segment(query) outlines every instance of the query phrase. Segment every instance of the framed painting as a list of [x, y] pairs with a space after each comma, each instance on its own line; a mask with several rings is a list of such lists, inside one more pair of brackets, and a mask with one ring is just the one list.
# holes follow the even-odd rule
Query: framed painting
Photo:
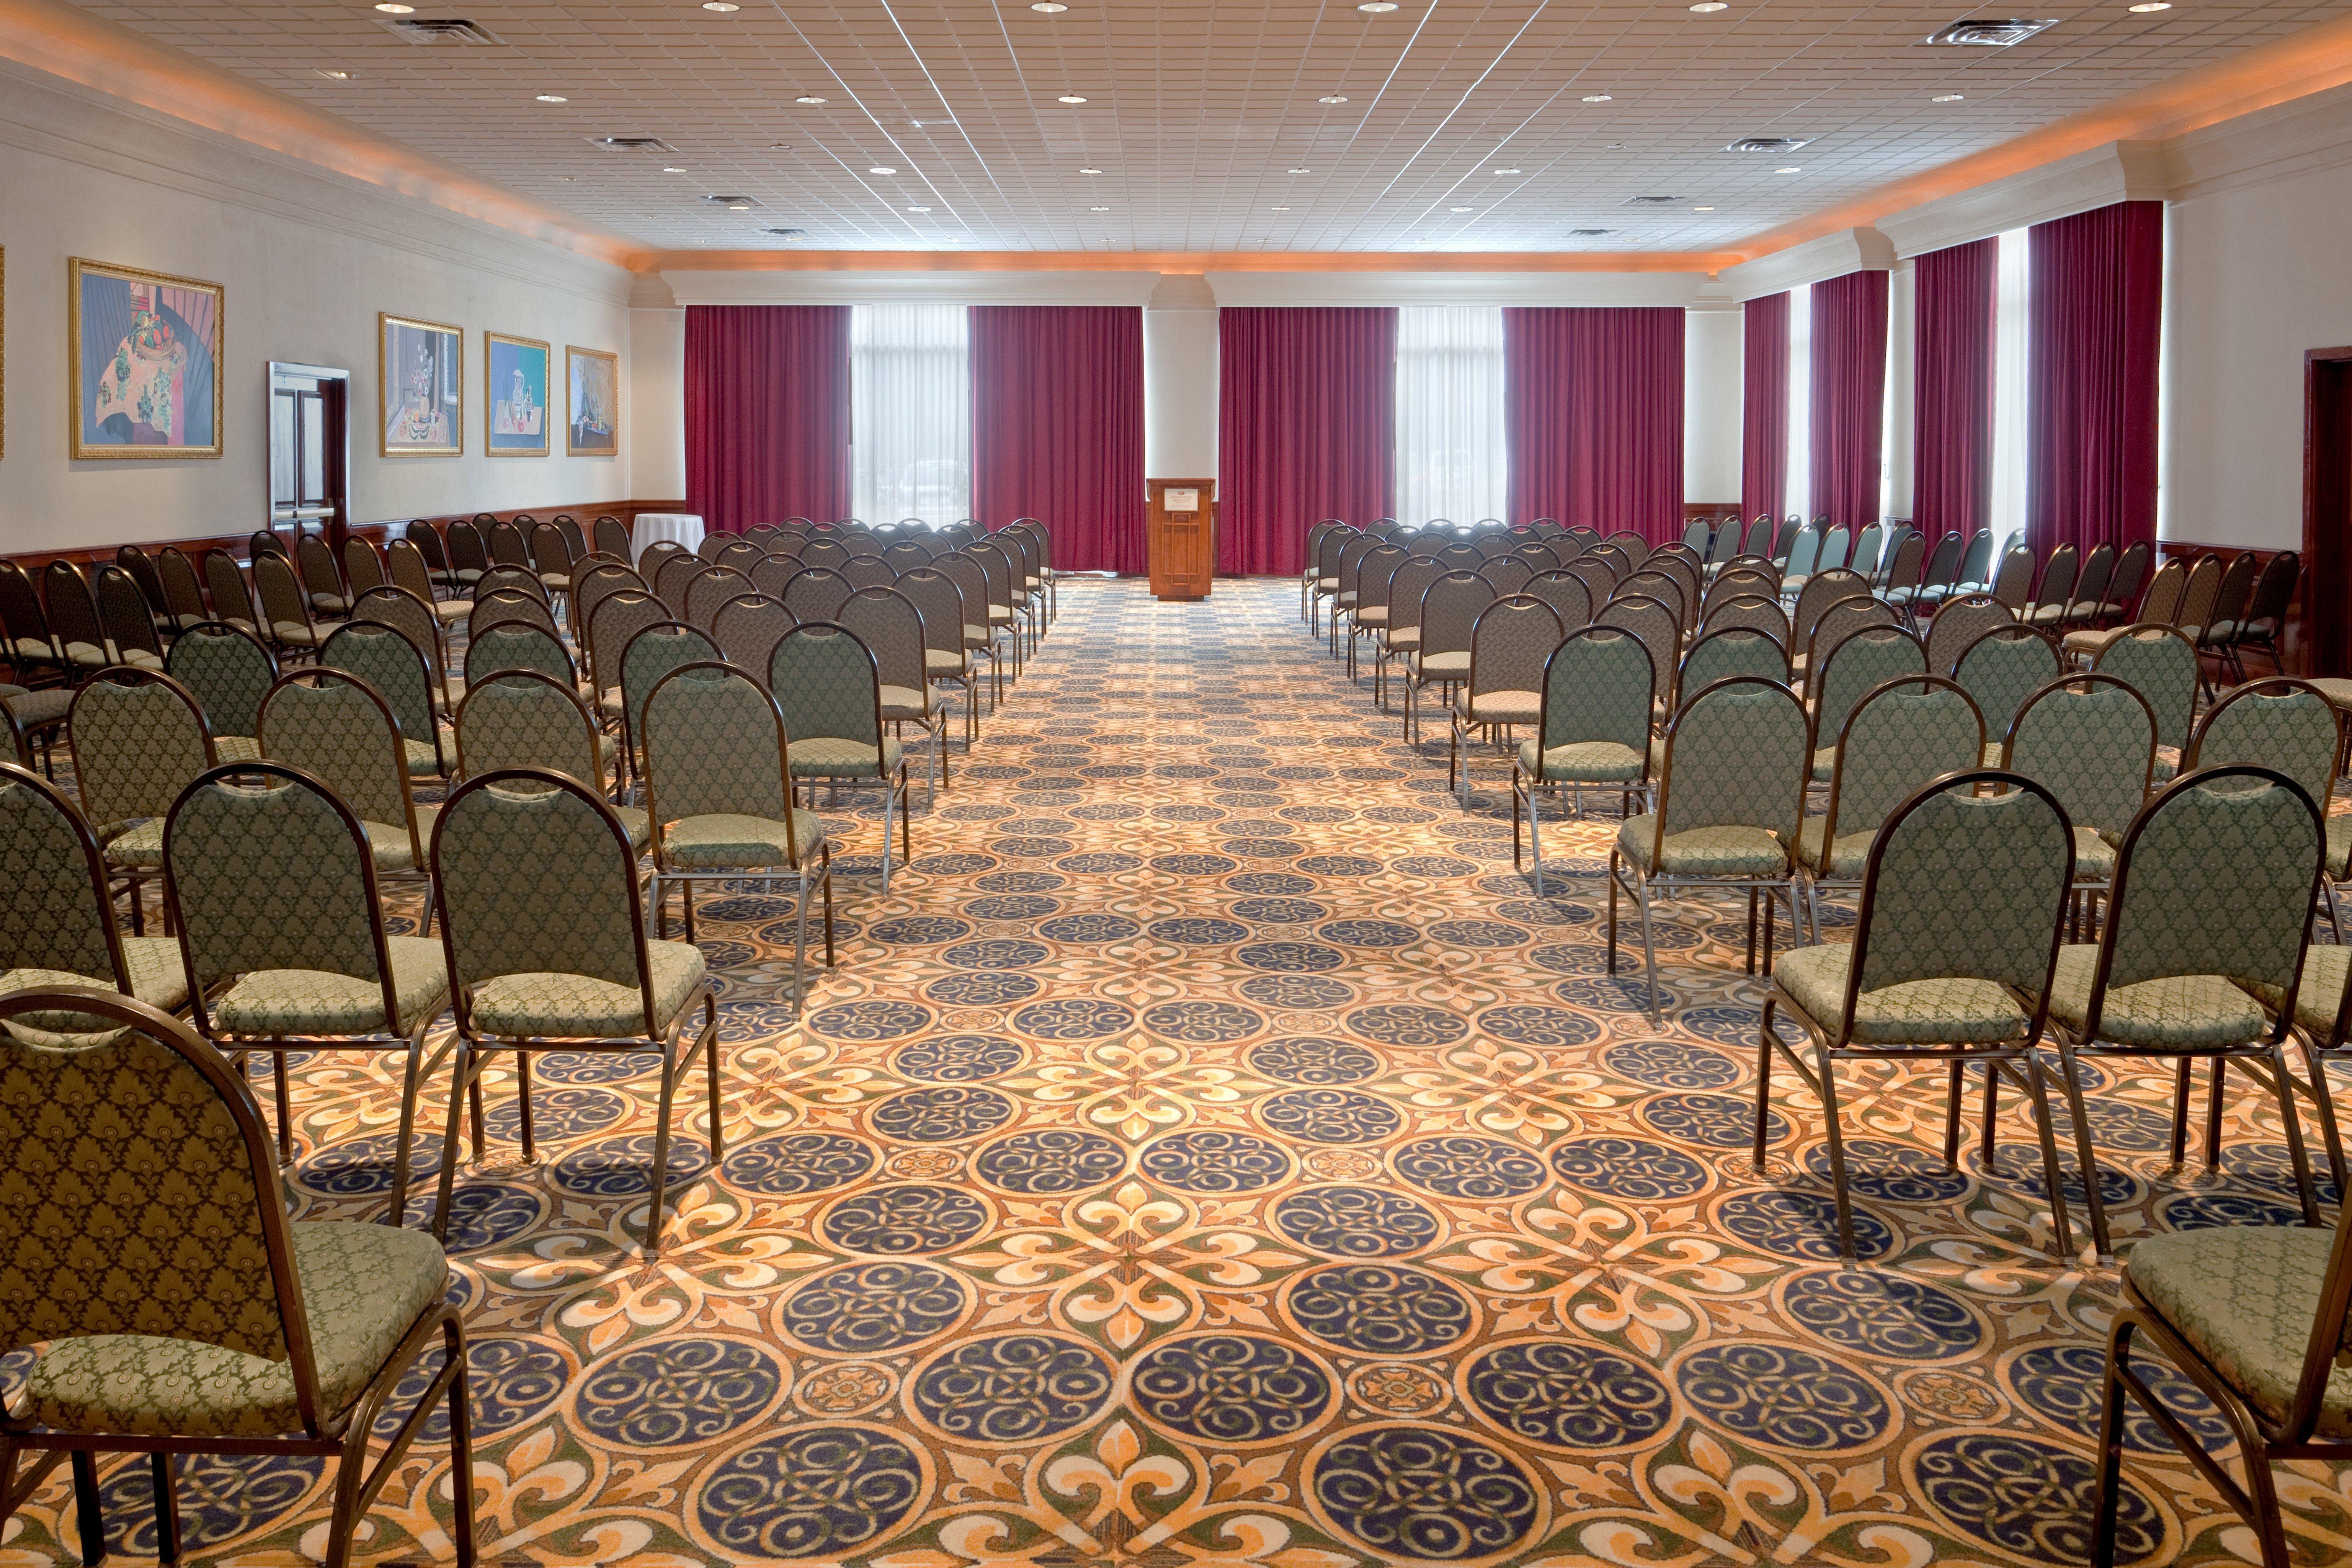
[[380, 313], [380, 453], [383, 458], [462, 455], [464, 447], [463, 371], [464, 333], [458, 327]]
[[546, 457], [550, 454], [549, 387], [551, 348], [547, 342], [485, 331], [486, 405], [488, 419], [487, 450], [490, 457]]
[[619, 430], [617, 354], [567, 345], [568, 398], [567, 454], [571, 456], [617, 456]]
[[74, 459], [215, 458], [222, 455], [224, 288], [218, 284], [72, 258], [68, 259], [68, 363], [72, 411], [68, 420], [70, 455]]

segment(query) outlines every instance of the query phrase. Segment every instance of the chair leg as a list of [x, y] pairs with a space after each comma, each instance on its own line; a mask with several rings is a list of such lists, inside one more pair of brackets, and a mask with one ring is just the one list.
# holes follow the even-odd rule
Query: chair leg
[[445, 1328], [445, 1359], [454, 1369], [447, 1392], [450, 1428], [454, 1512], [452, 1531], [457, 1568], [472, 1568], [477, 1552], [475, 1526], [470, 1415], [466, 1354], [460, 1325], [453, 1319]]
[[2274, 1040], [2270, 1046], [2267, 1061], [2279, 1105], [2305, 1226], [2319, 1228], [2321, 1222], [2307, 1154], [2294, 1105], [2294, 1090], [2282, 1047]]
[[104, 1563], [107, 1555], [102, 1504], [98, 1485], [94, 1455], [85, 1450], [76, 1450], [69, 1458], [74, 1490], [80, 1558], [87, 1566]]
[[286, 1053], [282, 1050], [271, 1053], [273, 1066], [274, 1091], [278, 1125], [278, 1142], [281, 1163], [290, 1163], [293, 1158], [293, 1148], [290, 1115], [290, 1097]]
[[150, 1454], [150, 1468], [157, 1538], [157, 1560], [165, 1568], [179, 1563], [181, 1557], [182, 1531], [177, 1506], [173, 1456], [165, 1451]]
[[1776, 1039], [1773, 1027], [1776, 1002], [1769, 991], [1761, 1007], [1758, 1058], [1757, 1096], [1752, 1150], [1752, 1162], [1760, 1173], [1766, 1163], [1769, 1141], [1767, 1135], [1769, 1109], [1769, 1078]]
[[709, 1117], [709, 1144], [714, 1168], [721, 1158], [723, 1140], [718, 1052], [719, 1035], [715, 994], [706, 993], [704, 1025], [701, 1042], [705, 1061]]
[[[1856, 1259], [1851, 1198], [1834, 1077], [1834, 1063], [1825, 1045], [1818, 1051], [1819, 1093], [1822, 1106], [1824, 1131], [1830, 1161], [1834, 1205], [1839, 1227], [1840, 1256], [1844, 1259]], [[1767, 1131], [1760, 1118], [1757, 1134], [1760, 1145]]]
[[2063, 1089], [2067, 1099], [2093, 1234], [2095, 1250], [2103, 1261], [2112, 1253], [2102, 1190], [2073, 1047], [2062, 1036], [2058, 1042]]
[[652, 1169], [650, 1174], [649, 1205], [641, 1244], [642, 1256], [649, 1261], [656, 1257], [663, 1230], [663, 1207], [667, 1187], [667, 1164], [677, 1081], [690, 1056], [682, 1058], [678, 1047], [682, 1019], [673, 1024], [662, 1048], [662, 1063]]
[[2136, 1324], [2128, 1314], [2118, 1314], [2110, 1333], [2104, 1377], [2103, 1405], [2096, 1450], [2096, 1484], [2093, 1526], [2093, 1562], [2096, 1568], [2115, 1568], [2123, 1439], [2124, 1402], [2127, 1396], [2123, 1376]]
[[405, 1198], [412, 1168], [412, 1138], [421, 1074], [423, 1037], [430, 1021], [420, 1023], [408, 1040], [393, 1187], [385, 1222], [397, 1228], [404, 1222]]
[[535, 1160], [535, 1131], [531, 1103], [530, 1059], [529, 1050], [519, 1047], [514, 1051], [518, 1081], [519, 1118], [520, 1137], [522, 1155], [527, 1163]]
[[1641, 917], [1648, 991], [1648, 1011], [1654, 1026], [1663, 1026], [1654, 938], [1650, 893], [1651, 889], [1646, 879], [1637, 877], [1633, 885], [1638, 910]]
[[[2060, 1169], [2053, 1114], [2048, 1101], [2046, 1076], [2037, 1049], [2026, 1057], [2026, 1088], [2036, 1121], [2037, 1136], [2042, 1157], [2044, 1179], [2050, 1196], [2056, 1247], [2061, 1259], [2071, 1261], [2075, 1255]], [[1988, 1062], [1988, 1079], [1999, 1078], [1997, 1066]], [[1988, 1157], [1990, 1146], [1990, 1128], [1987, 1132]]]

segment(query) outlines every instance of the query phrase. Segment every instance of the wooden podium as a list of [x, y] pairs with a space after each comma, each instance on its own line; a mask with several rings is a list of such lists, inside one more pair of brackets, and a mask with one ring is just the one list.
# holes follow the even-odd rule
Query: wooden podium
[[1150, 588], [1156, 599], [1186, 601], [1208, 597], [1215, 567], [1215, 508], [1213, 479], [1149, 479], [1148, 557]]

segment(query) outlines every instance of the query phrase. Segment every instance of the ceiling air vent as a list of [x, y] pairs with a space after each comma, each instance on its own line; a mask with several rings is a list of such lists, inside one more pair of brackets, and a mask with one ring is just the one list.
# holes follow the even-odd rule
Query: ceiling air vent
[[443, 43], [476, 46], [500, 46], [504, 41], [477, 22], [461, 18], [430, 18], [408, 16], [383, 19], [383, 25], [414, 44]]
[[609, 150], [621, 152], [669, 153], [677, 151], [669, 144], [656, 136], [592, 136], [584, 139], [593, 145]]
[[1612, 229], [1597, 227], [1580, 227], [1568, 231], [1571, 237], [1591, 237], [1605, 236], [1613, 232]]
[[1675, 195], [1647, 195], [1630, 197], [1622, 205], [1658, 206], [1680, 203], [1685, 198]]
[[1725, 151], [1735, 153], [1785, 153], [1796, 151], [1810, 143], [1811, 138], [1768, 136], [1750, 136], [1736, 140], [1726, 146]]
[[805, 237], [805, 230], [793, 227], [772, 227], [764, 231], [770, 235], [788, 240]]
[[700, 199], [709, 205], [733, 211], [750, 211], [761, 205], [755, 198], [736, 195], [709, 195]]
[[1971, 18], [1953, 22], [1927, 37], [1926, 42], [1932, 45], [1962, 45], [1986, 47], [2005, 47], [2014, 45], [2057, 25], [2059, 19]]

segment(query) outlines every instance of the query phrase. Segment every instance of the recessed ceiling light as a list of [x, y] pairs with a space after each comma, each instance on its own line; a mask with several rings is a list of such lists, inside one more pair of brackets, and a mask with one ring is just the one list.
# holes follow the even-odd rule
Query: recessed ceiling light
[[384, 0], [384, 3], [376, 4], [373, 8], [382, 13], [395, 15], [406, 15], [414, 13], [415, 7], [409, 5], [394, 3], [390, 0]]
[[1359, 11], [1372, 14], [1383, 14], [1392, 12], [1400, 8], [1394, 0], [1366, 0], [1356, 7]]
[[347, 69], [319, 68], [314, 68], [314, 74], [326, 79], [339, 81], [351, 79], [352, 73]]
[[1058, 101], [1065, 104], [1075, 105], [1087, 103], [1090, 100], [1085, 96], [1071, 94], [1064, 94], [1059, 97]]
[[1703, 213], [1712, 212], [1717, 209], [1711, 205], [1697, 205], [1693, 207], [1693, 212]]
[[1088, 209], [1094, 212], [1108, 212], [1111, 210], [1108, 205], [1097, 205]]
[[924, 214], [932, 211], [929, 205], [910, 205], [906, 210], [911, 213]]
[[1319, 97], [1318, 102], [1328, 105], [1344, 104], [1349, 100], [1344, 95], [1331, 94]]
[[707, 11], [723, 14], [738, 12], [741, 9], [740, 5], [729, 0], [705, 0], [701, 7]]
[[1494, 172], [1496, 175], [1516, 175], [1522, 173], [1521, 169], [1515, 167], [1496, 168]]
[[1620, 143], [1609, 143], [1603, 145], [1603, 150], [1625, 150], [1627, 144]]
[[563, 175], [554, 176], [559, 182], [567, 183], [572, 183], [576, 180], [575, 176]]
[[1097, 175], [1104, 172], [1100, 168], [1088, 166], [1080, 168], [1077, 172], [1082, 174]]
[[1455, 205], [1449, 209], [1454, 213], [1469, 213], [1475, 209], [1471, 205]]
[[1937, 103], [1948, 103], [1963, 101], [1965, 95], [1958, 93], [1947, 93], [1934, 96], [1930, 101]]
[[1602, 93], [1583, 96], [1581, 101], [1588, 103], [1602, 103], [1613, 100], [1612, 95]]
[[869, 174], [879, 175], [894, 175], [898, 172], [895, 167], [880, 165], [869, 166]]
[[747, 212], [752, 210], [751, 205], [747, 203], [730, 203], [728, 206], [728, 210], [739, 212]]
[[1699, 3], [1691, 5], [1687, 7], [1690, 12], [1700, 14], [1713, 14], [1727, 9], [1727, 0], [1699, 0]]
[[1776, 169], [1775, 173], [1779, 174], [1793, 174], [1801, 173], [1801, 169], [1797, 166], [1782, 166]]
[[684, 166], [664, 166], [663, 172], [672, 174], [680, 174], [688, 172]]
[[568, 98], [562, 95], [545, 93], [536, 95], [536, 101], [546, 103], [556, 104], [569, 102]]
[[1290, 174], [1302, 174], [1311, 173], [1311, 169], [1302, 166], [1296, 166], [1287, 169], [1286, 173]]
[[807, 105], [819, 105], [826, 103], [828, 100], [823, 96], [803, 95], [796, 98], [794, 101], [799, 104]]
[[1293, 209], [1287, 205], [1274, 205], [1270, 210], [1276, 212], [1287, 212]]
[[2160, 12], [2171, 8], [2171, 0], [2141, 0], [2141, 3], [2130, 5], [2126, 8], [2130, 12], [2139, 14]]
[[1036, 0], [1028, 7], [1034, 11], [1047, 14], [1057, 14], [1069, 10], [1068, 5], [1058, 3], [1058, 0]]

